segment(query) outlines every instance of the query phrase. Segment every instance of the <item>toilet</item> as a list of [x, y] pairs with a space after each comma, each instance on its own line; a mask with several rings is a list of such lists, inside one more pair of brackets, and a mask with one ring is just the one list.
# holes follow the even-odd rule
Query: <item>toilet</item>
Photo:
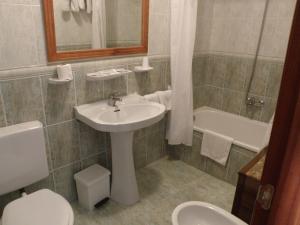
[[195, 201], [190, 201], [192, 202], [187, 202], [177, 206], [172, 215], [172, 224], [175, 225], [248, 225], [238, 218], [226, 211], [218, 207], [208, 203]]
[[[3, 128], [0, 128], [0, 195], [2, 195], [19, 190], [43, 179], [49, 176], [49, 172], [44, 135], [43, 126], [39, 121], [33, 121]], [[74, 225], [74, 216], [73, 211], [69, 203], [61, 196], [47, 189], [43, 189], [30, 194], [23, 193], [21, 198], [9, 203], [4, 209], [1, 221], [2, 225]]]

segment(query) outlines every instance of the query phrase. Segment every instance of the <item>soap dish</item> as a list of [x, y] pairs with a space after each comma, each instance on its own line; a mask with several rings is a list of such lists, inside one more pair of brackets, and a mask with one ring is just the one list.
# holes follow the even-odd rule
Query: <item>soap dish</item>
[[74, 79], [71, 78], [63, 80], [56, 78], [49, 78], [48, 81], [49, 84], [64, 84], [72, 81]]
[[112, 69], [100, 71], [93, 73], [88, 73], [86, 76], [88, 81], [97, 81], [113, 79], [127, 74], [131, 73], [132, 71], [125, 69], [121, 68], [119, 69]]
[[134, 68], [134, 72], [146, 72], [151, 71], [155, 68], [152, 67], [149, 67], [145, 68], [141, 66], [137, 66]]

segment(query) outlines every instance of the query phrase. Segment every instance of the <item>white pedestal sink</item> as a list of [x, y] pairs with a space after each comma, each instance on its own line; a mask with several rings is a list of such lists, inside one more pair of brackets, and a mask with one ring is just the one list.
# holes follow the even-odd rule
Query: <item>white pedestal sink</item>
[[112, 147], [112, 181], [111, 198], [117, 202], [127, 205], [131, 205], [135, 203], [139, 200], [139, 196], [137, 183], [135, 173], [133, 157], [133, 135], [134, 131], [151, 125], [161, 120], [164, 116], [165, 110], [165, 106], [155, 103], [140, 100], [134, 101], [131, 100], [127, 102], [125, 97], [124, 102], [118, 105], [120, 110], [121, 111], [115, 112], [115, 107], [108, 106], [105, 101], [75, 107], [76, 114], [76, 118], [95, 129], [104, 132], [110, 132]]

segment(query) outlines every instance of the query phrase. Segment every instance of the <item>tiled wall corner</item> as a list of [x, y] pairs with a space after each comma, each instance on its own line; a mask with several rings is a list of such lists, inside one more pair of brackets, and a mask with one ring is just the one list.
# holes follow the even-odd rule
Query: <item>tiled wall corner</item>
[[246, 106], [245, 102], [247, 89], [249, 84], [253, 66], [254, 58], [250, 56], [246, 57], [242, 56], [206, 54], [206, 55], [195, 56], [193, 69], [194, 89], [194, 107], [208, 106], [228, 112], [258, 120], [268, 122], [274, 113], [277, 101], [283, 69], [283, 61], [276, 59], [268, 59], [259, 57], [258, 60], [250, 90], [250, 96], [254, 96], [266, 102], [263, 107]]

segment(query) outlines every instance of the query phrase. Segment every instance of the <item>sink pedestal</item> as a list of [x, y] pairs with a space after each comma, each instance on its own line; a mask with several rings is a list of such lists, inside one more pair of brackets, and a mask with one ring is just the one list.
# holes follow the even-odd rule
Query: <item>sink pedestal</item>
[[110, 133], [111, 138], [112, 152], [112, 181], [111, 198], [115, 201], [122, 204], [127, 205], [131, 205], [135, 203], [139, 200], [139, 196], [138, 189], [135, 172], [133, 154], [133, 132], [118, 132], [116, 133]]

